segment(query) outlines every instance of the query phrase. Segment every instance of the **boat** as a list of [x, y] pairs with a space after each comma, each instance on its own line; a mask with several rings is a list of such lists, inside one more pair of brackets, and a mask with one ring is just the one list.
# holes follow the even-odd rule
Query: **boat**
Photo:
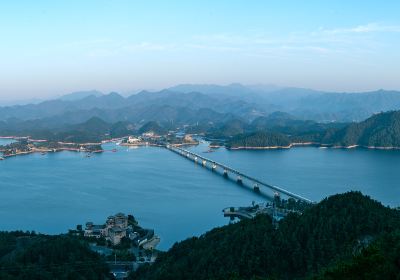
[[87, 153], [85, 157], [89, 158], [90, 156], [91, 158], [91, 154], [89, 153]]
[[41, 152], [41, 155], [45, 155], [47, 153], [45, 152]]
[[112, 152], [117, 152], [117, 149], [113, 148], [115, 149], [112, 149]]
[[0, 157], [0, 160], [5, 160], [5, 158], [4, 157]]

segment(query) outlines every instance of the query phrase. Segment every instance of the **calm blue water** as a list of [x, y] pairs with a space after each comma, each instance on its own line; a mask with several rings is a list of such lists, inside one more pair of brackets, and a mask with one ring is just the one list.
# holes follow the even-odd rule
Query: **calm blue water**
[[[216, 226], [224, 225], [229, 221], [221, 215], [222, 207], [248, 205], [253, 201], [262, 201], [260, 197], [240, 187], [165, 149], [148, 147], [133, 149], [119, 147], [117, 153], [107, 152], [87, 158], [82, 153], [64, 152], [44, 155], [36, 154], [11, 158], [0, 162], [0, 230], [27, 229], [48, 233], [61, 233], [89, 220], [101, 224], [108, 215], [121, 211], [134, 214], [143, 226], [153, 228], [162, 238], [160, 249], [167, 249], [175, 242], [191, 236], [200, 234]], [[207, 147], [201, 146], [192, 148], [203, 155], [228, 164], [242, 171], [273, 184], [283, 187], [317, 201], [328, 195], [352, 189], [361, 190], [386, 204], [394, 206], [400, 205], [400, 189], [398, 183], [400, 179], [400, 152], [393, 151], [343, 150], [309, 148], [269, 151], [228, 151], [222, 148], [213, 153], [202, 153]], [[106, 150], [115, 147], [112, 145], [105, 145]]]
[[400, 150], [338, 149], [321, 149], [313, 147], [300, 147], [291, 149], [273, 150], [247, 150], [231, 151], [221, 148], [212, 153], [203, 153], [206, 149], [201, 146], [190, 148], [203, 156], [225, 164], [270, 184], [282, 187], [288, 190], [306, 197], [315, 201], [319, 201], [329, 195], [354, 190], [358, 190], [380, 201], [385, 205], [400, 206]]
[[230, 182], [222, 179], [165, 149], [148, 147], [133, 149], [119, 147], [117, 153], [107, 152], [86, 158], [83, 153], [63, 152], [45, 155], [35, 154], [10, 158], [0, 162], [0, 210], [1, 230], [23, 229], [51, 233], [60, 233], [88, 221], [103, 223], [108, 215], [118, 212], [132, 213], [144, 227], [154, 228], [161, 238], [160, 249], [167, 249], [175, 242], [191, 236], [200, 234], [216, 226], [225, 225], [228, 221], [222, 214], [222, 208], [233, 205], [248, 205], [259, 197], [236, 186]]
[[9, 144], [13, 142], [15, 142], [15, 140], [11, 139], [1, 139], [0, 137], [0, 145], [5, 145]]

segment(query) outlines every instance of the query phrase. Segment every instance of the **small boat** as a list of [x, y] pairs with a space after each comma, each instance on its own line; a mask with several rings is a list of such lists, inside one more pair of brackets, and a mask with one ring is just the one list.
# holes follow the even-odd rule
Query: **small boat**
[[112, 149], [112, 152], [117, 152], [117, 149], [113, 148], [115, 149]]
[[4, 157], [0, 157], [0, 160], [5, 160], [5, 158]]
[[90, 156], [91, 158], [91, 154], [89, 152], [88, 155], [87, 153], [85, 157], [89, 158]]
[[41, 152], [41, 155], [46, 155], [46, 152]]

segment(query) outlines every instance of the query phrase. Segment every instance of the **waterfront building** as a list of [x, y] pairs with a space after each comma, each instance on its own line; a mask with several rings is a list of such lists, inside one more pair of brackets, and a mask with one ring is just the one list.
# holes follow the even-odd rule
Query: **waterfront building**
[[105, 224], [101, 225], [96, 225], [91, 222], [87, 222], [84, 234], [85, 237], [94, 237], [98, 238], [103, 237], [108, 240], [114, 245], [118, 245], [120, 243], [122, 238], [127, 236], [131, 230], [131, 228], [128, 224], [128, 217], [122, 213], [118, 213], [114, 216], [109, 216], [107, 219]]

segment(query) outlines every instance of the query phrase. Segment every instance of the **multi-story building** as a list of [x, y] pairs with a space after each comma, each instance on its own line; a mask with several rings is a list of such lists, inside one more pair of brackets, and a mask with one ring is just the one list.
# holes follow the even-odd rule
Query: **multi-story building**
[[91, 222], [87, 222], [84, 234], [84, 236], [89, 237], [94, 237], [98, 238], [103, 237], [108, 240], [114, 245], [118, 245], [123, 237], [129, 236], [129, 232], [131, 232], [131, 227], [128, 226], [128, 217], [122, 213], [118, 213], [114, 216], [109, 216], [107, 219], [105, 224], [101, 225], [96, 225]]

